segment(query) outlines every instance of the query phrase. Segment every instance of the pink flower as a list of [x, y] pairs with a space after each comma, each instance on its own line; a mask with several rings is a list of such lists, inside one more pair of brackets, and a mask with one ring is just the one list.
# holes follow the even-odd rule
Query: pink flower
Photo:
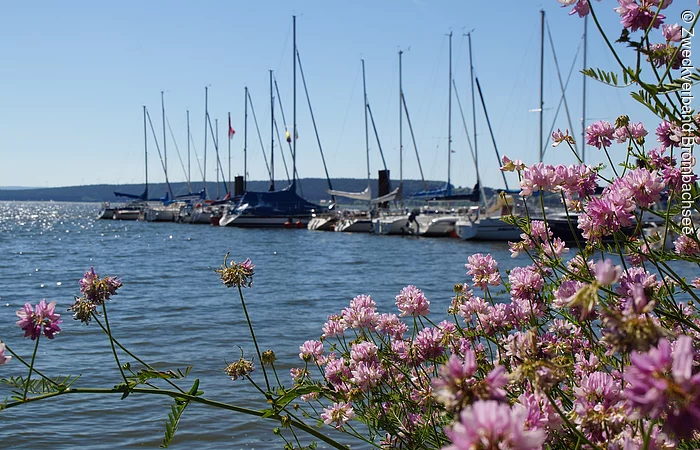
[[642, 415], [657, 419], [663, 412], [667, 414], [666, 425], [681, 438], [692, 436], [694, 431], [700, 429], [700, 374], [693, 375], [693, 362], [696, 354], [692, 338], [683, 335], [679, 337], [672, 352], [668, 339], [663, 339], [646, 353], [633, 352], [630, 356], [631, 365], [625, 373], [625, 379], [628, 384], [623, 393], [630, 405]]
[[9, 362], [12, 358], [12, 356], [6, 356], [5, 353], [6, 348], [5, 344], [0, 342], [0, 365], [3, 365]]
[[[640, 29], [644, 30], [651, 26], [654, 28], [659, 28], [663, 22], [665, 16], [661, 14], [656, 15], [656, 8], [652, 9], [652, 6], [658, 6], [658, 0], [641, 0], [641, 4], [637, 4], [637, 0], [617, 0], [620, 6], [614, 9], [622, 18], [621, 22], [623, 26], [631, 31], [635, 31]], [[666, 0], [664, 3], [664, 7], [668, 6], [672, 1]]]
[[636, 123], [638, 124], [630, 123], [628, 125], [617, 128], [613, 134], [614, 137], [618, 143], [622, 143], [626, 142], [630, 138], [638, 140], [646, 136], [648, 133], [641, 122]]
[[325, 408], [323, 413], [321, 414], [321, 418], [325, 424], [329, 425], [335, 422], [334, 428], [338, 429], [342, 429], [342, 425], [356, 416], [352, 407], [349, 403], [333, 403], [332, 407]]
[[299, 357], [303, 360], [307, 362], [314, 360], [315, 361], [321, 357], [323, 353], [323, 343], [319, 341], [311, 340], [306, 340], [303, 345], [299, 347], [300, 352]]
[[661, 192], [665, 186], [662, 179], [656, 170], [651, 172], [643, 167], [629, 171], [615, 186], [619, 187], [623, 196], [627, 198], [631, 197], [636, 205], [640, 207], [648, 207], [660, 200], [661, 196]]
[[530, 167], [523, 169], [522, 178], [520, 182], [521, 192], [518, 194], [522, 197], [529, 196], [540, 190], [545, 191], [552, 191], [556, 184], [556, 174], [552, 165], [546, 165], [542, 163], [537, 163]]
[[341, 314], [344, 325], [346, 328], [361, 328], [363, 327], [373, 329], [377, 317], [376, 308], [376, 303], [372, 300], [370, 296], [364, 295], [359, 295], [352, 300], [349, 307], [344, 309]]
[[108, 300], [111, 296], [116, 294], [117, 290], [122, 286], [121, 280], [116, 277], [105, 277], [101, 280], [92, 267], [90, 270], [85, 272], [84, 277], [79, 281], [80, 287], [80, 291], [83, 295], [85, 299], [97, 305], [101, 305], [104, 301]]
[[443, 331], [437, 328], [423, 328], [416, 336], [414, 342], [414, 346], [417, 356], [423, 360], [440, 356], [444, 353], [445, 349], [442, 344], [442, 342], [444, 335]]
[[517, 298], [529, 300], [533, 300], [542, 289], [544, 285], [544, 280], [535, 266], [531, 265], [524, 267], [516, 267], [512, 269], [509, 275], [509, 280], [511, 284], [511, 295], [513, 298]]
[[420, 289], [416, 288], [415, 286], [409, 285], [403, 289], [395, 298], [397, 307], [401, 313], [400, 317], [409, 316], [415, 317], [420, 316], [427, 316], [430, 311], [429, 307], [430, 303]]
[[545, 431], [538, 429], [526, 430], [527, 411], [523, 408], [515, 406], [512, 410], [508, 405], [493, 401], [483, 401], [479, 400], [462, 411], [458, 420], [451, 427], [446, 429], [445, 432], [453, 444], [443, 450], [471, 450], [479, 448], [530, 450], [537, 450], [541, 448], [546, 438]]
[[604, 121], [598, 121], [586, 127], [586, 140], [588, 145], [594, 146], [599, 149], [604, 147], [608, 147], [612, 144], [612, 140], [614, 136], [614, 126], [610, 122]]
[[572, 144], [576, 143], [574, 139], [570, 134], [568, 128], [564, 133], [559, 129], [556, 131], [552, 132], [552, 142], [553, 142], [552, 146], [555, 147], [566, 141]]
[[53, 339], [55, 334], [61, 331], [59, 325], [62, 321], [59, 314], [54, 312], [56, 302], [52, 301], [47, 305], [46, 300], [42, 299], [33, 310], [31, 303], [26, 303], [23, 308], [17, 311], [16, 314], [20, 319], [17, 324], [21, 329], [25, 331], [24, 338], [29, 337], [33, 340], [37, 339], [42, 333], [42, 329], [47, 338]]
[[590, 9], [589, 0], [558, 0], [560, 4], [564, 7], [566, 7], [576, 3], [575, 7], [570, 11], [569, 15], [578, 14], [579, 17], [584, 17], [590, 13]]
[[352, 346], [350, 353], [351, 363], [357, 364], [362, 361], [369, 363], [378, 363], [379, 361], [377, 356], [378, 350], [376, 345], [367, 341], [363, 341], [365, 342], [358, 343]]
[[700, 248], [697, 241], [690, 236], [683, 234], [674, 242], [674, 245], [676, 254], [686, 256], [695, 256], [700, 254]]
[[670, 147], [678, 147], [680, 146], [683, 134], [681, 128], [676, 125], [671, 123], [667, 121], [663, 121], [656, 129], [657, 141], [661, 143], [664, 149]]
[[662, 32], [668, 43], [669, 42], [680, 42], [681, 40], [683, 28], [678, 24], [669, 25], [665, 23], [662, 27]]
[[404, 333], [408, 331], [407, 325], [399, 319], [399, 317], [395, 314], [382, 314], [378, 316], [376, 326], [376, 331], [390, 336], [396, 339], [401, 339]]
[[498, 262], [494, 260], [490, 254], [484, 255], [479, 253], [468, 256], [468, 263], [464, 266], [468, 269], [467, 274], [472, 276], [472, 281], [475, 286], [477, 286], [483, 290], [487, 289], [488, 285], [495, 286], [500, 285], [500, 275], [497, 268]]
[[595, 277], [597, 282], [601, 285], [610, 285], [614, 283], [619, 279], [623, 269], [619, 266], [614, 266], [610, 259], [604, 259], [606, 260], [601, 260], [596, 263], [595, 270]]

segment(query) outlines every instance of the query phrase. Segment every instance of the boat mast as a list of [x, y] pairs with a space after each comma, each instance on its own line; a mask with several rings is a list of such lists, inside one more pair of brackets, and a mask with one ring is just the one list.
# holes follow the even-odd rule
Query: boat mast
[[293, 16], [293, 128], [292, 138], [293, 140], [293, 149], [292, 156], [293, 162], [292, 179], [292, 183], [295, 193], [296, 171], [296, 155], [297, 133], [296, 110], [296, 62], [297, 58], [296, 35], [296, 16]]
[[[168, 167], [167, 162], [167, 158], [166, 141], [167, 143], [166, 134], [166, 121], [164, 103], [164, 91], [161, 91], [162, 116], [163, 137], [164, 139], [163, 145], [164, 165], [164, 170], [166, 181], [168, 181], [168, 174], [167, 169]], [[174, 198], [170, 184], [168, 182], [168, 191], [170, 195], [171, 199]]]
[[539, 127], [539, 162], [543, 162], [543, 145], [544, 147], [543, 138], [543, 117], [544, 107], [543, 92], [544, 87], [543, 79], [544, 77], [543, 73], [544, 67], [544, 39], [545, 11], [541, 9], [541, 41], [540, 64], [540, 87], [539, 110], [540, 114]]
[[[581, 156], [582, 161], [585, 165], [586, 155], [586, 137], [585, 133], [586, 127], [586, 86], [587, 76], [583, 73], [582, 100], [582, 121], [581, 144], [582, 153]], [[587, 60], [587, 26], [588, 16], [584, 16], [584, 21], [583, 46], [583, 70], [587, 69], [586, 68]]]
[[248, 101], [248, 88], [249, 87], [245, 86], [245, 96], [244, 119], [244, 174], [243, 179], [244, 181], [243, 186], [243, 190], [246, 191], [247, 189], [247, 173], [248, 175], [247, 168], [247, 133]]
[[270, 171], [271, 177], [270, 182], [270, 186], [269, 191], [275, 191], [274, 176], [274, 103], [273, 78], [273, 71], [269, 69], [270, 89], [271, 113], [271, 136], [270, 159]]
[[451, 128], [452, 124], [451, 122], [452, 100], [452, 31], [449, 34], [449, 61], [448, 100], [448, 142], [447, 149], [448, 147], [447, 190], [447, 196], [451, 195], [450, 173], [451, 171], [451, 147], [452, 139]]
[[216, 167], [216, 195], [217, 201], [220, 197], [219, 188], [219, 157], [218, 134], [218, 117], [215, 121], [215, 137], [213, 138], [216, 152], [216, 158], [217, 162]]
[[400, 167], [400, 172], [399, 189], [400, 197], [399, 199], [401, 208], [403, 208], [403, 196], [401, 192], [402, 191], [403, 173], [403, 158], [402, 123], [403, 110], [402, 73], [402, 55], [403, 51], [399, 50], [398, 55], [399, 53], [399, 145]]
[[205, 122], [204, 139], [205, 137], [204, 146], [204, 161], [203, 166], [204, 164], [203, 175], [203, 182], [205, 194], [205, 198], [208, 198], [207, 189], [206, 177], [207, 161], [207, 139], [208, 123], [207, 125], [208, 119], [208, 86], [205, 86]]
[[366, 152], [367, 181], [369, 187], [371, 180], [370, 166], [369, 155], [369, 133], [368, 129], [367, 102], [366, 84], [365, 75], [365, 64], [364, 59], [361, 60], [362, 64], [363, 86], [363, 106], [364, 114], [365, 130]]
[[148, 200], [148, 162], [147, 139], [147, 127], [146, 118], [147, 114], [146, 110], [146, 106], [144, 104], [143, 108], [144, 130], [144, 150], [145, 172], [145, 196], [144, 200]]
[[191, 168], [190, 147], [190, 129], [189, 114], [189, 110], [186, 110], [187, 126], [187, 140], [188, 144], [187, 144], [188, 166], [187, 172], [188, 174], [188, 180], [191, 180]]
[[228, 139], [228, 183], [227, 192], [230, 196], [231, 190], [231, 137], [232, 137], [230, 133], [231, 133], [231, 114], [232, 113], [228, 112], [228, 118], [229, 130], [227, 131]]
[[478, 159], [476, 116], [475, 88], [474, 83], [474, 74], [473, 59], [471, 35], [471, 31], [467, 34], [468, 40], [469, 54], [470, 76], [471, 87], [472, 107], [473, 129], [473, 145], [475, 158], [475, 166], [477, 183], [481, 192], [481, 203], [485, 205], [485, 192], [480, 180], [480, 175]]

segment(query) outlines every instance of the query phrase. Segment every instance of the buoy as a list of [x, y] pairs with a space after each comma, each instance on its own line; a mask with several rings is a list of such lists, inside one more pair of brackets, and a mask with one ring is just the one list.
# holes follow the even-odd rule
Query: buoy
[[287, 221], [284, 223], [284, 227], [287, 228], [292, 228], [292, 226], [293, 226], [291, 221]]
[[305, 226], [301, 221], [297, 221], [295, 225], [297, 229], [298, 228], [301, 229], [301, 228], [305, 228]]

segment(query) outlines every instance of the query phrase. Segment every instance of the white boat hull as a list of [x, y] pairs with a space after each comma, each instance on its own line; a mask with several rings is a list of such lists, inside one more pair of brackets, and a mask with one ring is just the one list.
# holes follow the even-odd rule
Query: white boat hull
[[455, 227], [456, 233], [461, 239], [472, 240], [499, 241], [519, 241], [522, 231], [516, 226], [505, 223], [500, 218], [491, 217], [487, 218], [481, 218], [474, 221], [467, 219], [461, 219], [456, 222]]
[[411, 226], [412, 234], [429, 237], [445, 237], [453, 235], [455, 231], [455, 225], [459, 218], [457, 215], [442, 215], [420, 214], [413, 219], [415, 220], [411, 222]]
[[391, 235], [406, 235], [411, 234], [410, 226], [407, 215], [387, 216], [374, 219], [372, 220], [374, 234]]
[[312, 218], [308, 223], [307, 227], [309, 230], [324, 231], [333, 231], [337, 223], [337, 218], [333, 216], [318, 216]]
[[373, 226], [372, 219], [368, 218], [352, 218], [348, 219], [342, 219], [337, 223], [335, 227], [335, 231], [340, 232], [358, 232], [369, 233], [373, 231]]

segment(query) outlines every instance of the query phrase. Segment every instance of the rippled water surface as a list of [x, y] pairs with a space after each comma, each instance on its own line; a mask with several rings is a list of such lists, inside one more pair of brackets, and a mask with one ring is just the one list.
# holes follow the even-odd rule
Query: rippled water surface
[[[22, 338], [15, 313], [25, 302], [37, 303], [41, 298], [57, 301], [57, 311], [63, 314], [62, 332], [52, 341], [42, 339], [35, 366], [48, 375], [82, 375], [76, 385], [84, 387], [109, 387], [121, 381], [108, 342], [95, 323], [86, 326], [72, 320], [68, 311], [84, 271], [92, 266], [101, 275], [119, 275], [125, 285], [109, 305], [109, 319], [116, 338], [133, 352], [159, 369], [194, 367], [187, 383], [199, 378], [206, 397], [252, 408], [264, 408], [259, 396], [245, 381], [232, 381], [222, 372], [227, 363], [239, 359], [241, 346], [246, 356], [253, 356], [254, 350], [236, 292], [223, 286], [215, 271], [228, 251], [236, 262], [250, 257], [257, 267], [253, 287], [245, 291], [246, 301], [262, 349], [275, 349], [283, 383], [291, 385], [287, 370], [300, 362], [297, 349], [305, 340], [318, 338], [327, 315], [339, 312], [356, 294], [371, 294], [381, 312], [394, 312], [394, 298], [405, 285], [414, 284], [426, 293], [436, 320], [440, 320], [450, 301], [453, 284], [466, 281], [464, 265], [469, 254], [490, 251], [505, 270], [528, 260], [511, 258], [504, 243], [470, 243], [454, 239], [430, 239], [292, 230], [253, 230], [167, 223], [95, 221], [100, 205], [72, 203], [0, 203], [0, 338], [29, 360], [34, 342]], [[82, 446], [93, 449], [136, 448], [159, 448], [170, 406], [167, 398], [140, 397], [134, 394], [121, 401], [118, 396], [73, 397], [67, 396], [1, 411], [0, 447], [31, 449], [64, 449]], [[190, 405], [183, 416], [172, 448], [281, 448], [284, 443], [270, 432], [277, 424], [198, 405]], [[24, 367], [16, 361], [0, 367], [0, 377], [27, 376]], [[6, 386], [0, 386], [0, 397], [11, 395]]]

